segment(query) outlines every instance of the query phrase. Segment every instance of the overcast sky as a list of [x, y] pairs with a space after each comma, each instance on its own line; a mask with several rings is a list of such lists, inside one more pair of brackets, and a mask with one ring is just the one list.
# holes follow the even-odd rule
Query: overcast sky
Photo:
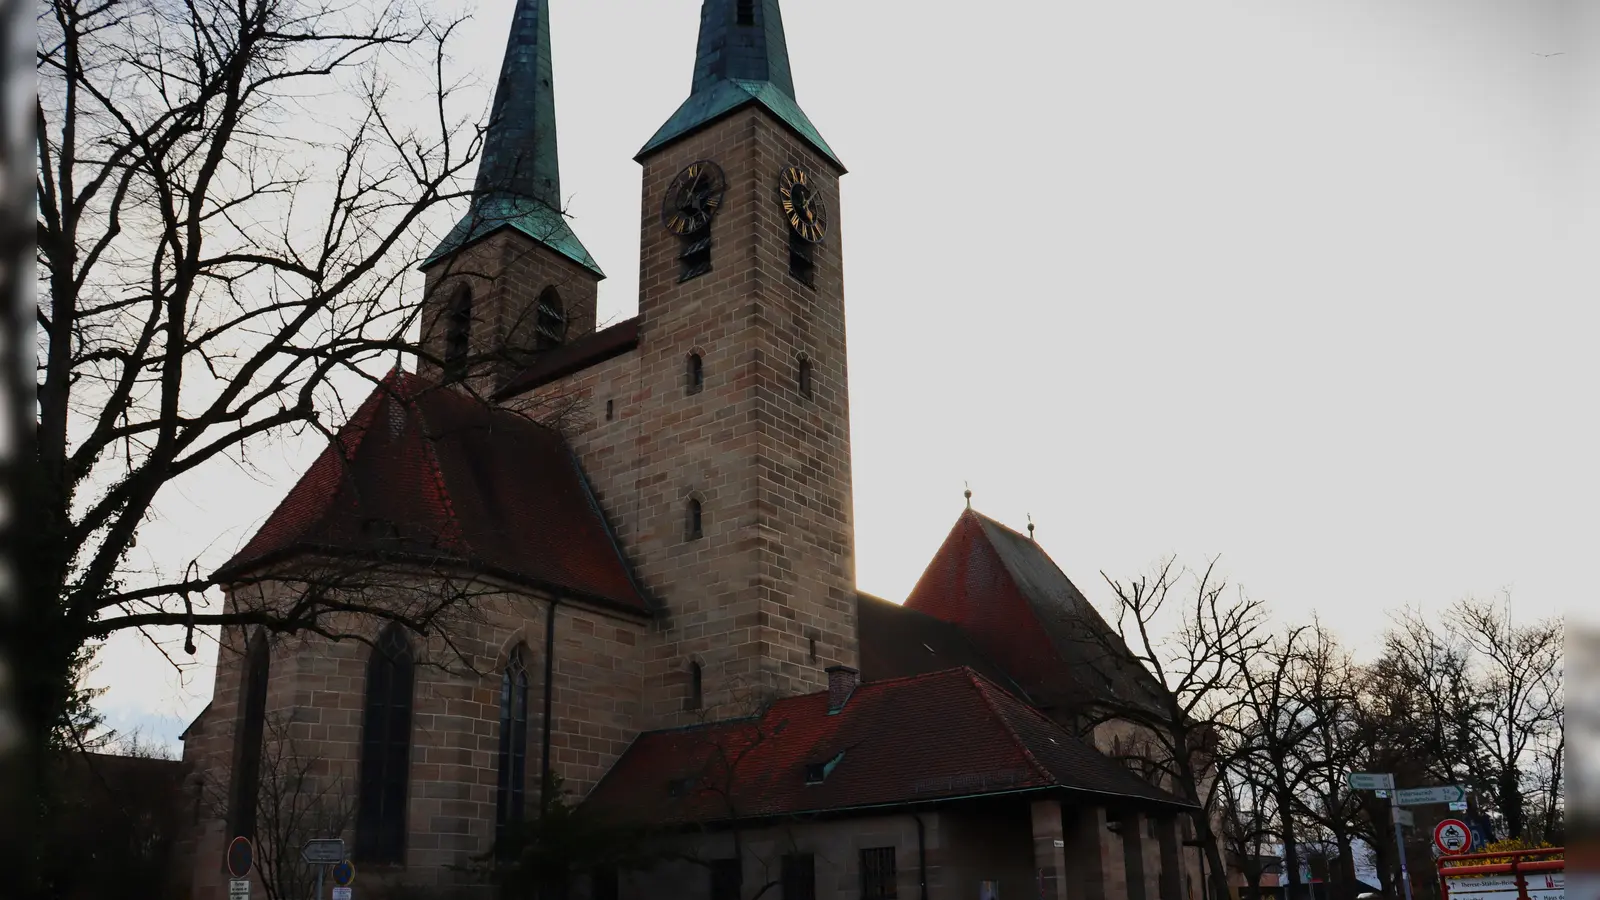
[[[1517, 618], [1600, 607], [1590, 572], [1597, 535], [1596, 298], [1578, 279], [1592, 274], [1599, 143], [1595, 5], [1572, 2], [1019, 2], [912, 4], [882, 0], [789, 0], [783, 9], [799, 102], [850, 170], [838, 202], [846, 272], [858, 583], [863, 590], [901, 601], [959, 513], [966, 481], [978, 509], [1020, 530], [1031, 513], [1046, 550], [1102, 609], [1110, 594], [1099, 573], [1127, 579], [1169, 553], [1195, 566], [1220, 553], [1222, 570], [1287, 624], [1319, 615], [1361, 652], [1370, 651], [1390, 612], [1412, 605], [1437, 615], [1461, 597], [1509, 595]], [[600, 286], [602, 320], [636, 313], [640, 170], [631, 157], [688, 93], [699, 0], [551, 0], [562, 177], [577, 233], [610, 277]], [[224, 471], [169, 506], [140, 551], [221, 561], [244, 542], [320, 448], [307, 443], [264, 463], [264, 482]], [[211, 696], [211, 670], [201, 665], [181, 678], [134, 636], [110, 642], [97, 675], [111, 722], [169, 742]], [[459, 47], [486, 112], [514, 0], [482, 0]]]

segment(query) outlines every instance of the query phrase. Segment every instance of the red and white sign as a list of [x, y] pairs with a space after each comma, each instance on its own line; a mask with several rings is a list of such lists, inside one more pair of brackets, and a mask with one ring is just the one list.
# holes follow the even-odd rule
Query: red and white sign
[[1471, 849], [1471, 831], [1465, 822], [1457, 819], [1445, 819], [1436, 826], [1434, 833], [1434, 842], [1441, 852], [1447, 855], [1456, 855], [1465, 853]]

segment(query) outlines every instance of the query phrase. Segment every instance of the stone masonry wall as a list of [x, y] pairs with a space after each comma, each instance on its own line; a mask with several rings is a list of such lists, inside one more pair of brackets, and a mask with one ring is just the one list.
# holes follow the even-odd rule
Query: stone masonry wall
[[[514, 647], [520, 650], [529, 675], [526, 791], [530, 804], [537, 797], [540, 767], [547, 600], [507, 589], [475, 598], [480, 610], [471, 621], [454, 624], [450, 636], [472, 671], [442, 641], [412, 642], [416, 658], [407, 807], [407, 846], [404, 866], [362, 865], [363, 881], [433, 884], [451, 877], [445, 866], [463, 863], [492, 844], [500, 734], [500, 677]], [[613, 763], [636, 734], [641, 692], [638, 662], [648, 625], [632, 617], [568, 603], [556, 605], [551, 754], [552, 768], [580, 798]], [[368, 645], [358, 640], [279, 638], [273, 647], [267, 715], [288, 722], [295, 756], [312, 761], [353, 809], [359, 773]], [[233, 766], [244, 638], [237, 628], [224, 630], [212, 706], [186, 742], [185, 756], [224, 797]], [[194, 900], [221, 898], [227, 889], [221, 862], [227, 838], [220, 802], [202, 808], [197, 830]], [[346, 623], [355, 633], [374, 634], [375, 624]], [[343, 837], [354, 843], [353, 820]]]

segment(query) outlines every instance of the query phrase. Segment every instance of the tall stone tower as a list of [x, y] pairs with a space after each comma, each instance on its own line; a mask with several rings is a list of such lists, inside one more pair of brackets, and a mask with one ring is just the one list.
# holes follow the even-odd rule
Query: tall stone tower
[[[674, 411], [653, 429], [638, 469], [645, 507], [665, 519], [641, 523], [647, 536], [667, 538], [640, 558], [647, 585], [663, 578], [668, 616], [664, 629], [667, 695], [653, 705], [670, 711], [694, 706], [697, 677], [707, 710], [737, 714], [762, 697], [823, 689], [829, 665], [856, 666], [855, 586], [845, 324], [838, 187], [845, 169], [797, 104], [778, 0], [704, 0], [691, 95], [635, 157], [644, 166], [639, 313], [643, 383], [670, 394]], [[690, 666], [688, 696], [679, 698], [672, 668]]]
[[642, 729], [741, 714], [771, 696], [823, 689], [830, 665], [856, 666], [855, 588], [845, 326], [838, 185], [845, 169], [796, 103], [778, 0], [705, 0], [690, 96], [637, 154], [644, 171], [638, 319], [610, 327], [568, 351], [577, 359], [551, 367], [576, 374], [546, 383], [518, 400], [548, 401], [550, 392], [584, 396], [592, 413], [587, 426], [569, 438], [639, 579], [661, 608], [650, 649], [640, 654], [645, 690]]
[[421, 374], [448, 381], [464, 381], [487, 395], [497, 389], [540, 354], [594, 331], [597, 282], [605, 276], [569, 226], [561, 207], [548, 0], [518, 0], [490, 115], [469, 210], [422, 265], [426, 276], [422, 350], [436, 362], [422, 364]]

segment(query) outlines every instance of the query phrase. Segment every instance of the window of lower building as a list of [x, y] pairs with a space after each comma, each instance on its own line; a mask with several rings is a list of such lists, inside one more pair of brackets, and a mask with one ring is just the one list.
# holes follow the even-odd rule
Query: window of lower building
[[709, 875], [710, 879], [710, 900], [741, 900], [742, 876], [742, 867], [739, 859], [721, 859], [712, 861]]
[[860, 855], [861, 893], [862, 900], [886, 900], [897, 897], [897, 875], [895, 855], [895, 848], [891, 847], [861, 849]]
[[782, 859], [781, 880], [782, 900], [815, 900], [816, 893], [815, 882], [815, 861], [812, 853], [785, 855]]

